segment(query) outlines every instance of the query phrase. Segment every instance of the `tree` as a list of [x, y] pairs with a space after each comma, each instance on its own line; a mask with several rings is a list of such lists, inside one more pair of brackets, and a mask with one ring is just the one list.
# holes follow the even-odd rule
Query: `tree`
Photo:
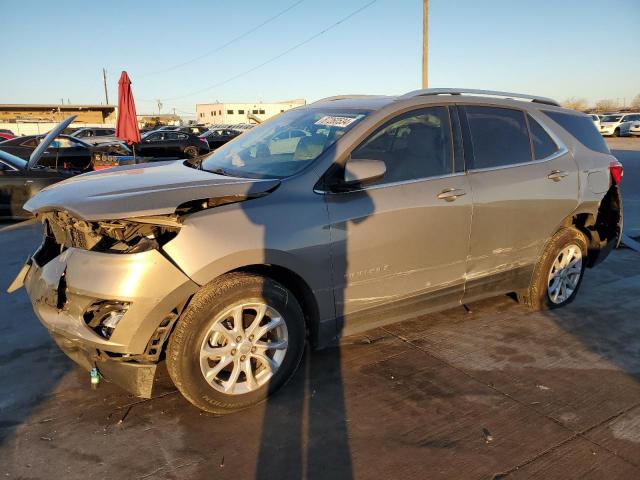
[[615, 111], [619, 108], [618, 106], [618, 102], [610, 99], [603, 99], [598, 101], [595, 105], [596, 111], [601, 112], [606, 112]]
[[579, 111], [585, 111], [588, 107], [587, 99], [581, 98], [572, 97], [567, 99], [563, 102], [563, 106], [567, 108]]
[[631, 108], [635, 110], [640, 110], [640, 94], [637, 94], [631, 102]]

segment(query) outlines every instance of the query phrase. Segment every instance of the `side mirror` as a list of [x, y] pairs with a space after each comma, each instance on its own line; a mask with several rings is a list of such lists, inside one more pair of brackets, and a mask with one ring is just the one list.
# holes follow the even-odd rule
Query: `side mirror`
[[380, 160], [373, 160], [359, 159], [355, 160], [349, 159], [346, 164], [344, 174], [344, 184], [348, 187], [367, 184], [383, 178], [386, 172], [386, 166], [384, 162]]

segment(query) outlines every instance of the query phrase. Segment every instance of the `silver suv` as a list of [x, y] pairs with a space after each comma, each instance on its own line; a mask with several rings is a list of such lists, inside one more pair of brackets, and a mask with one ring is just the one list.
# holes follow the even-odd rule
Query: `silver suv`
[[532, 309], [556, 308], [574, 300], [585, 269], [603, 259], [620, 239], [622, 216], [619, 188], [622, 170], [588, 116], [559, 107], [554, 100], [511, 93], [430, 88], [395, 97], [371, 96], [332, 97], [286, 112], [245, 133], [204, 158], [130, 166], [76, 177], [43, 190], [25, 205], [45, 224], [45, 239], [12, 286], [26, 285], [35, 312], [59, 346], [77, 363], [141, 396], [150, 396], [158, 362], [165, 361], [173, 382], [188, 400], [205, 411], [224, 413], [253, 405], [284, 384], [298, 368], [306, 342], [317, 348], [329, 345], [340, 336], [487, 297], [513, 292]]

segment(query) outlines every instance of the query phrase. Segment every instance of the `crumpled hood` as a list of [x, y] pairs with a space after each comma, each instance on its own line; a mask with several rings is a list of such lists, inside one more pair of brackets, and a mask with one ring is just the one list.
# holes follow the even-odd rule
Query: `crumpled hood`
[[62, 209], [85, 220], [100, 220], [169, 214], [173, 213], [178, 206], [188, 201], [231, 196], [257, 196], [273, 190], [280, 184], [279, 180], [248, 179], [219, 175], [186, 166], [182, 161], [169, 161], [133, 165], [80, 175], [55, 184], [44, 189], [26, 203], [24, 208], [33, 213], [57, 209]]

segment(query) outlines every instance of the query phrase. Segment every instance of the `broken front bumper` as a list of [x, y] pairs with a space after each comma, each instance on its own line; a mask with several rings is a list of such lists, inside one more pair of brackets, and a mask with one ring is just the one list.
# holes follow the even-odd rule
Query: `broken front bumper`
[[[70, 247], [41, 266], [36, 262], [37, 254], [32, 257], [30, 268], [23, 281], [36, 314], [58, 344], [72, 359], [85, 368], [97, 367], [104, 377], [139, 395], [150, 394], [155, 365], [149, 362], [140, 363], [136, 357], [147, 353], [149, 342], [165, 319], [175, 314], [177, 308], [184, 304], [199, 286], [192, 281], [157, 250], [152, 250], [134, 254], [118, 254], [94, 252]], [[127, 305], [127, 309], [109, 338], [102, 336], [87, 324], [86, 313], [99, 302], [119, 302]]]

